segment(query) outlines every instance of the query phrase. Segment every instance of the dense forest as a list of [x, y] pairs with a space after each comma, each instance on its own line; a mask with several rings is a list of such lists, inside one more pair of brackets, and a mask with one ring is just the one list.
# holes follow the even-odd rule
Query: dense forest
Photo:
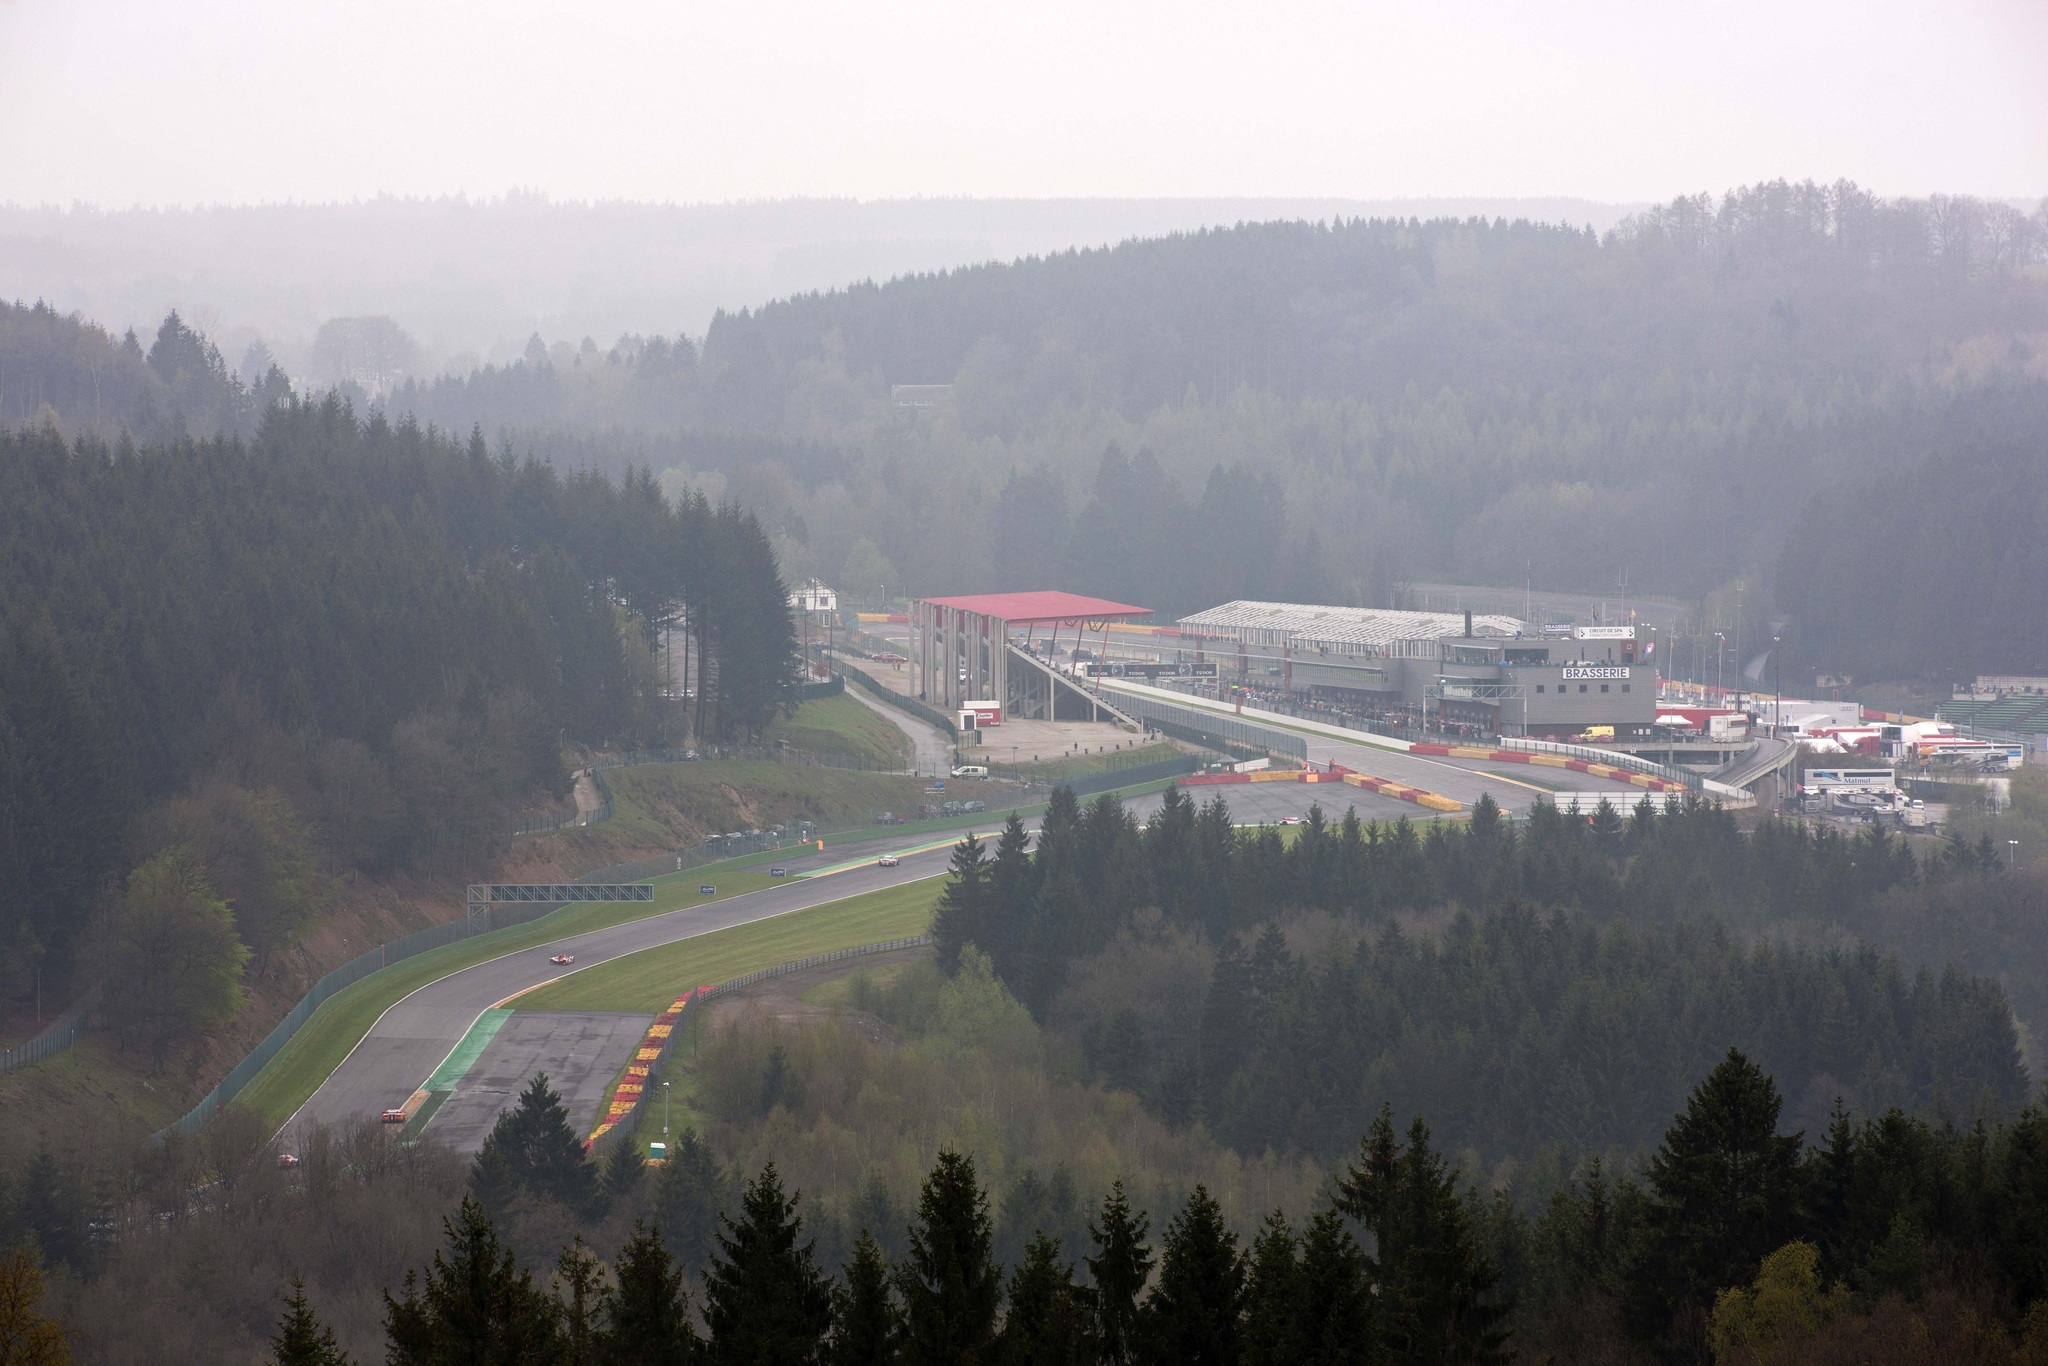
[[1326, 1182], [1285, 1207], [1232, 1211], [1203, 1183], [1147, 1195], [1140, 1172], [1079, 1193], [1065, 1169], [996, 1190], [974, 1153], [941, 1141], [906, 1205], [877, 1194], [821, 1203], [771, 1161], [744, 1175], [687, 1129], [658, 1171], [623, 1146], [600, 1164], [586, 1159], [545, 1076], [530, 1084], [467, 1168], [433, 1145], [399, 1145], [371, 1127], [313, 1135], [300, 1168], [279, 1169], [259, 1129], [232, 1122], [93, 1188], [76, 1157], [42, 1151], [1, 1185], [0, 1221], [16, 1250], [0, 1268], [11, 1347], [53, 1337], [52, 1311], [74, 1310], [82, 1359], [110, 1363], [261, 1358], [287, 1366], [393, 1363], [713, 1362], [1170, 1364], [1608, 1362], [2034, 1362], [2048, 1346], [2048, 1267], [2038, 1239], [2048, 1184], [2048, 1124], [2038, 1112], [1967, 1128], [1890, 1111], [1859, 1120], [1837, 1108], [1817, 1130], [1787, 1133], [1776, 1080], [1731, 1048], [1661, 1117], [1654, 1147], [1635, 1171], [1584, 1160], [1544, 1199], [1523, 1203], [1471, 1181], [1427, 1121], [1382, 1106], [1334, 1157]]
[[[666, 388], [679, 424], [820, 443], [847, 454], [829, 475], [794, 467], [747, 474], [787, 564], [838, 578], [864, 536], [912, 590], [1001, 586], [1071, 550], [1068, 586], [1103, 590], [1104, 526], [1124, 531], [1091, 481], [1109, 444], [1141, 463], [1143, 491], [1201, 501], [1217, 470], [1270, 480], [1287, 531], [1322, 534], [1316, 557], [1337, 591], [1375, 601], [1412, 576], [1606, 590], [1620, 585], [1696, 595], [1770, 561], [1807, 496], [1920, 460], [1940, 446], [1948, 405], [2043, 372], [2037, 344], [2048, 296], [2028, 273], [2048, 240], [2041, 224], [2004, 206], [1957, 199], [1882, 200], [1855, 187], [1773, 184], [1680, 200], [1596, 237], [1574, 228], [1488, 221], [1264, 223], [871, 284], [720, 314], [698, 350], [632, 340], [551, 360], [537, 347], [520, 366], [427, 387], [391, 401], [447, 424], [515, 417], [538, 449], [594, 422], [632, 427], [644, 394]], [[1231, 582], [1263, 575], [1184, 536], [1159, 583], [1119, 588], [1167, 611], [1208, 604], [1196, 560]], [[938, 409], [893, 409], [891, 384], [952, 384]], [[930, 526], [989, 525], [1023, 540], [1022, 555]], [[1249, 513], [1246, 541], [1266, 535], [1263, 498]]]
[[1923, 437], [1935, 455], [1917, 466], [1817, 497], [1795, 525], [1774, 567], [1773, 594], [1795, 624], [1794, 651], [1809, 667], [1871, 679], [1931, 677], [1935, 682], [1961, 681], [1979, 673], [2048, 673], [2048, 638], [2032, 626], [2048, 618], [2048, 421], [2048, 394], [2035, 390], [1972, 409], [1960, 406]]
[[[1818, 1120], [1839, 1096], [1864, 1113], [1894, 1105], [1958, 1117], [2015, 1113], [2031, 1096], [2006, 990], [1973, 972], [2008, 976], [2026, 1019], [2041, 1021], [2048, 985], [2010, 935], [2039, 941], [2030, 883], [2006, 878], [1994, 850], [1955, 844], [1924, 865], [1897, 841], [1875, 833], [1853, 837], [1771, 821], [1745, 836], [1725, 812], [1704, 803], [1573, 817], [1543, 805], [1518, 825], [1484, 803], [1467, 825], [1328, 825], [1315, 813], [1290, 844], [1276, 830], [1236, 831], [1221, 799], [1200, 807], [1177, 793], [1141, 828], [1112, 797], [1083, 807], [1057, 796], [1033, 847], [1013, 820], [990, 853], [963, 843], [935, 928], [943, 963], [976, 946], [1018, 998], [1076, 1047], [1086, 1071], [1180, 1126], [1198, 1121], [1242, 1153], [1304, 1151], [1327, 1159], [1365, 1123], [1379, 1098], [1431, 1114], [1446, 1142], [1489, 1163], [1534, 1157], [1547, 1145], [1622, 1154], [1647, 1144], [1684, 1089], [1731, 1041], [1761, 1060], [1787, 1088], [1803, 1120]], [[1914, 925], [1898, 901], [1969, 909]], [[1970, 895], [1944, 899], [1943, 888], [1960, 879]]]
[[[1901, 475], [1961, 446], [2022, 446], [2038, 428], [2048, 293], [2037, 277], [2048, 226], [2005, 205], [1961, 198], [1883, 199], [1853, 186], [1771, 183], [1673, 201], [1596, 237], [1584, 229], [1495, 220], [1353, 220], [1258, 223], [853, 286], [720, 313], [706, 334], [530, 342], [522, 360], [349, 392], [364, 406], [500, 441], [569, 469], [656, 468], [673, 495], [692, 488], [752, 509], [771, 538], [785, 578], [822, 574], [853, 599], [1054, 582], [1176, 613], [1232, 596], [1314, 597], [1397, 604], [1413, 578], [1700, 596], [1766, 575], [1802, 626], [1791, 655], [1805, 668], [1903, 676], [1956, 667], [1951, 628], [1885, 632], [1886, 652], [1840, 647], [1827, 615], [1842, 604], [1875, 613], [1918, 590], [1931, 602], [1970, 600], [1985, 568], [2025, 582], [2025, 565], [1941, 559], [1907, 571], [1868, 542], [1833, 556], [1830, 531], [1855, 507], [1908, 518], [1890, 490], [1947, 480], [1950, 465]], [[172, 319], [148, 351], [42, 308], [15, 308], [0, 322], [0, 379], [10, 411], [48, 411], [65, 430], [247, 431], [272, 380], [260, 344], [230, 373], [206, 341]], [[1957, 528], [1992, 557], [2026, 506]], [[935, 408], [894, 407], [892, 384], [951, 385]], [[2030, 667], [1996, 634], [1969, 654], [1988, 668]], [[1992, 634], [1989, 615], [1972, 611], [1972, 640]]]
[[[109, 446], [39, 426], [0, 436], [0, 883], [36, 891], [0, 906], [8, 994], [26, 992], [39, 962], [67, 969], [111, 880], [133, 868], [108, 953], [140, 970], [184, 930], [203, 938], [228, 900], [236, 922], [209, 960], [224, 969], [236, 940], [259, 955], [284, 942], [323, 902], [334, 875], [356, 869], [437, 874], [482, 867], [505, 846], [523, 811], [567, 791], [564, 744], [628, 744], [752, 731], [779, 713], [795, 681], [794, 643], [769, 542], [750, 513], [692, 498], [672, 505], [644, 472], [620, 482], [510, 459], [407, 423], [361, 420], [334, 399], [272, 405], [253, 436]], [[703, 687], [673, 716], [652, 654], [656, 628], [685, 622]]]

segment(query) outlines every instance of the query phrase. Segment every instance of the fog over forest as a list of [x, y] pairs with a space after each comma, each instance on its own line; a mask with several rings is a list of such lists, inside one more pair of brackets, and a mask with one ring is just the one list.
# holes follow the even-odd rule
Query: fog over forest
[[0, 0], [0, 1366], [2048, 1366], [2048, 7], [2015, 1], [1419, 6], [1391, 1], [1006, 6], [207, 0]]

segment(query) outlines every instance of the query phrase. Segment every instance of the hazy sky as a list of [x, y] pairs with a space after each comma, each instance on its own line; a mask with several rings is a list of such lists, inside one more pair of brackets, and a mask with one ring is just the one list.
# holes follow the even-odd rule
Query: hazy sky
[[1004, 4], [722, 0], [0, 0], [0, 201], [189, 204], [540, 189], [554, 196], [700, 201], [779, 196], [1051, 195], [1564, 195], [1639, 201], [1773, 177], [1852, 178], [1884, 193], [2048, 194], [2048, 0], [1542, 3], [1042, 0]]

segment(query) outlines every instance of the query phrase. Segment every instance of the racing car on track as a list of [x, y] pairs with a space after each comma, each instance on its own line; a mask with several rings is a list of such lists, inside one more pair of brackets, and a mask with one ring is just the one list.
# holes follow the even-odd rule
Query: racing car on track
[[877, 866], [885, 868], [893, 868], [899, 866], [900, 860], [898, 856], [891, 854], [880, 856], [877, 862]]
[[565, 966], [574, 963], [574, 956], [566, 953], [558, 953], [549, 958], [552, 964]]

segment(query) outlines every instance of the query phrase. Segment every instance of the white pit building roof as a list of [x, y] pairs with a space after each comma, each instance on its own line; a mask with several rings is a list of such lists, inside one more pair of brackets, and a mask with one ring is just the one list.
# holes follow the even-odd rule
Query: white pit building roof
[[[1464, 635], [1465, 614], [1237, 600], [1179, 619], [1182, 631], [1240, 641], [1249, 646], [1288, 647], [1327, 653], [1368, 656], [1402, 656], [1416, 653], [1412, 645]], [[1474, 613], [1471, 626], [1475, 637], [1512, 637], [1527, 632], [1526, 623], [1508, 616]]]

